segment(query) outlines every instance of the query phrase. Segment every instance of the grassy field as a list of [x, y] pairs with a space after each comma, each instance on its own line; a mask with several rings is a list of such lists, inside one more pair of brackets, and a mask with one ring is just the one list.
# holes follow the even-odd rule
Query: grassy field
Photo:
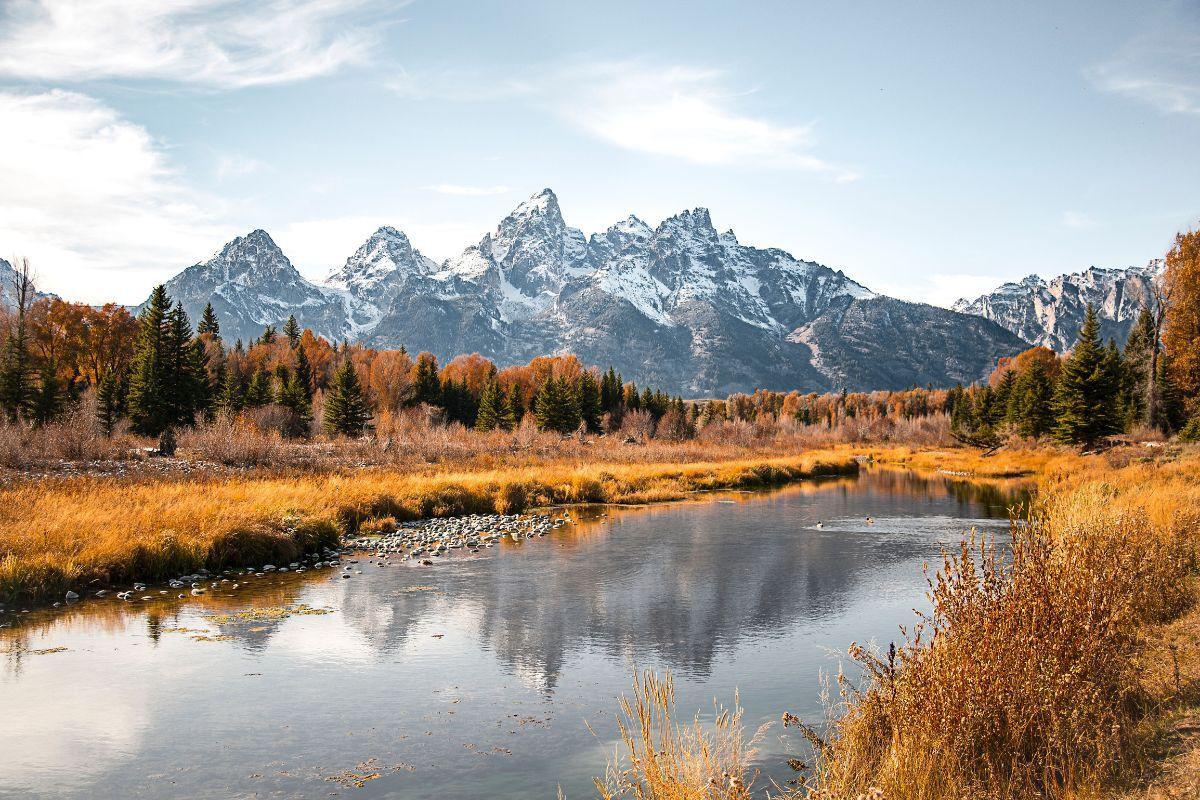
[[418, 471], [375, 468], [316, 474], [209, 476], [190, 479], [175, 477], [131, 480], [92, 476], [24, 481], [0, 491], [0, 598], [33, 600], [60, 597], [67, 589], [90, 584], [162, 579], [199, 569], [285, 560], [331, 543], [373, 517], [391, 517], [398, 520], [477, 513], [512, 513], [544, 505], [589, 502], [641, 503], [677, 499], [698, 491], [769, 486], [817, 476], [855, 473], [859, 466], [847, 452], [676, 463], [546, 463], [489, 470], [430, 468]]
[[[826, 720], [784, 719], [812, 743], [815, 761], [806, 786], [788, 791], [795, 798], [933, 800], [956, 798], [1192, 798], [1200, 796], [1200, 611], [1197, 606], [1197, 543], [1200, 532], [1200, 452], [1173, 448], [1127, 448], [1087, 457], [1061, 451], [1019, 452], [983, 458], [978, 452], [891, 449], [873, 453], [878, 460], [963, 474], [1001, 476], [1033, 468], [1040, 486], [1029, 518], [1014, 526], [1011, 555], [995, 543], [965, 541], [931, 576], [932, 615], [914, 623], [886, 652], [854, 644], [847, 655], [862, 668], [863, 680], [835, 679]], [[612, 797], [746, 799], [744, 749], [691, 735], [671, 719], [672, 705], [665, 697], [649, 729], [627, 739], [627, 762], [610, 770], [607, 786]], [[639, 740], [670, 742], [660, 750], [671, 758], [650, 760], [636, 746]], [[644, 679], [633, 692], [646, 704]]]

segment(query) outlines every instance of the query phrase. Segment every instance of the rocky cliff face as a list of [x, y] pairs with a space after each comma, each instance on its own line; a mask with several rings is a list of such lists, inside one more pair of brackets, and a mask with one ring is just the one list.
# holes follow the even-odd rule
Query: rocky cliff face
[[913, 384], [967, 382], [983, 377], [999, 358], [1024, 348], [1022, 340], [985, 318], [878, 296], [837, 270], [775, 250], [742, 245], [731, 231], [719, 234], [705, 208], [685, 211], [653, 227], [632, 216], [591, 237], [565, 223], [557, 197], [548, 188], [521, 204], [476, 244], [440, 265], [421, 255], [403, 233], [389, 227], [378, 230], [320, 287], [304, 281], [263, 230], [233, 241], [212, 259], [178, 274], [166, 287], [194, 317], [211, 300], [227, 337], [254, 338], [265, 324], [280, 324], [293, 312], [304, 326], [333, 339], [350, 338], [374, 346], [429, 350], [443, 358], [476, 351], [507, 365], [547, 353], [574, 352], [586, 362], [615, 367], [628, 379], [692, 396], [715, 395], [758, 387], [802, 390], [907, 388]]
[[1100, 318], [1102, 336], [1115, 338], [1119, 345], [1123, 345], [1141, 309], [1153, 305], [1151, 283], [1162, 267], [1156, 261], [1147, 266], [1122, 269], [1091, 268], [1079, 273], [1058, 276], [1049, 281], [1033, 274], [1018, 282], [1006, 283], [991, 292], [973, 300], [959, 300], [953, 307], [956, 311], [986, 317], [1030, 343], [1065, 352], [1075, 344], [1088, 304], [1093, 304]]

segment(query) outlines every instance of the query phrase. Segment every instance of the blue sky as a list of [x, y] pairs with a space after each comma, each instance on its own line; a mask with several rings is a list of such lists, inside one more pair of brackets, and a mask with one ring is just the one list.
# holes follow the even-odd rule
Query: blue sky
[[45, 287], [77, 300], [139, 302], [153, 284], [208, 256], [230, 238], [258, 227], [267, 228], [305, 275], [321, 279], [382, 223], [402, 228], [425, 254], [441, 261], [474, 242], [518, 202], [547, 185], [557, 192], [568, 223], [592, 233], [633, 212], [652, 224], [684, 208], [707, 206], [719, 228], [733, 228], [744, 243], [776, 247], [839, 268], [876, 291], [942, 304], [1033, 272], [1050, 275], [1096, 266], [1137, 266], [1165, 252], [1175, 232], [1200, 220], [1200, 2], [820, 3], [782, 2], [377, 2], [373, 0], [124, 0], [0, 0], [0, 253], [28, 256]]

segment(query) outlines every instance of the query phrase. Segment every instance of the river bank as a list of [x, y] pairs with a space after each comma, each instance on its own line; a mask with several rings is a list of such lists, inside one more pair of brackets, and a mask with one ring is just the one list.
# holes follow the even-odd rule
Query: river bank
[[511, 514], [538, 507], [578, 503], [645, 503], [677, 499], [698, 491], [764, 487], [821, 476], [855, 474], [859, 464], [852, 454], [835, 452], [684, 463], [590, 464], [576, 462], [464, 472], [450, 467], [420, 471], [369, 469], [316, 475], [220, 477], [126, 481], [118, 478], [85, 476], [20, 483], [0, 491], [0, 602], [54, 601], [85, 588], [93, 591], [124, 583], [161, 581], [192, 573], [292, 561], [327, 548], [366, 525], [472, 514]]

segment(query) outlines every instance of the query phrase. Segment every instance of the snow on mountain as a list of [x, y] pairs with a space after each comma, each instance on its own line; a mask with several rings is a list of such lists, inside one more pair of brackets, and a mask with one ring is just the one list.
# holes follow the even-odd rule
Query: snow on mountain
[[[476, 351], [506, 364], [548, 353], [575, 352], [586, 362], [614, 366], [630, 379], [694, 396], [752, 389], [902, 388], [914, 383], [968, 381], [983, 376], [1000, 356], [1013, 354], [1022, 342], [995, 324], [950, 311], [881, 298], [837, 270], [775, 250], [742, 245], [731, 231], [718, 233], [706, 208], [683, 211], [653, 228], [633, 215], [590, 237], [566, 224], [556, 195], [547, 188], [519, 205], [477, 243], [439, 266], [421, 254], [400, 230], [381, 227], [319, 287], [304, 280], [266, 233], [259, 230], [231, 242], [211, 260], [187, 268], [167, 285], [193, 317], [211, 300], [226, 338], [254, 338], [265, 324], [280, 324], [293, 312], [302, 324], [332, 339], [352, 338], [374, 346], [429, 350], [443, 358]], [[922, 343], [931, 324], [944, 334], [938, 341], [955, 345], [945, 359]], [[912, 354], [901, 368], [888, 367], [888, 352]], [[884, 362], [867, 370], [855, 366], [855, 359], [868, 355]], [[874, 350], [850, 347], [853, 342], [869, 342]]]
[[1121, 269], [1091, 267], [1079, 273], [1060, 275], [1048, 281], [1037, 275], [1031, 275], [1017, 282], [1005, 283], [993, 291], [972, 300], [961, 299], [953, 305], [954, 310], [990, 319], [1030, 343], [1065, 352], [1074, 345], [1088, 304], [1094, 305], [1101, 322], [1101, 333], [1105, 338], [1112, 337], [1122, 346], [1140, 310], [1153, 304], [1152, 282], [1161, 269], [1161, 263], [1156, 261], [1146, 266]]

